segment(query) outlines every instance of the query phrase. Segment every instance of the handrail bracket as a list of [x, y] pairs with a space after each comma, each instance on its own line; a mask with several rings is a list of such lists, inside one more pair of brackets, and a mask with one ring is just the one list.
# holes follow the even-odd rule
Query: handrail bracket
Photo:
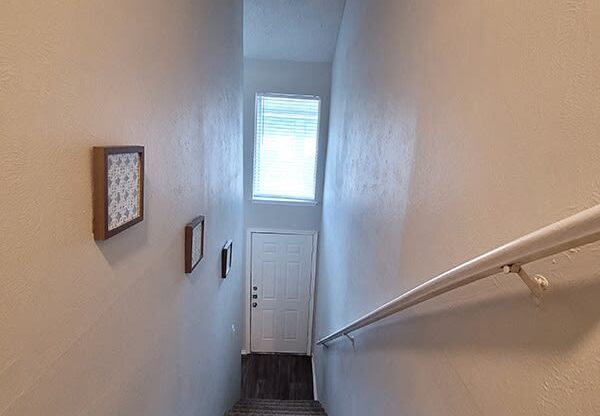
[[353, 341], [348, 334], [375, 323], [387, 317], [459, 288], [502, 272], [517, 274], [530, 291], [537, 306], [541, 305], [542, 298], [549, 285], [548, 279], [540, 275], [529, 275], [523, 266], [542, 259], [600, 240], [600, 204], [532, 232], [471, 259], [431, 278], [407, 291], [320, 339], [317, 344], [322, 345], [344, 336]]
[[540, 306], [542, 302], [544, 293], [549, 287], [549, 281], [543, 276], [538, 274], [533, 277], [528, 274], [519, 264], [513, 264], [511, 265], [505, 265], [503, 268], [504, 273], [508, 274], [511, 273], [516, 273], [530, 290], [536, 306]]

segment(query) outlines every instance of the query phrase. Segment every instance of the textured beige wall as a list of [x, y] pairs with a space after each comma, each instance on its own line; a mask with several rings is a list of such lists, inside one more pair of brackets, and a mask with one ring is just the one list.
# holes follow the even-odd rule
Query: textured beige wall
[[[348, 0], [335, 58], [319, 271], [317, 335], [325, 334], [438, 273], [498, 245], [600, 202], [600, 3], [594, 1], [491, 1], [469, 0], [452, 1]], [[317, 349], [318, 388], [331, 416], [386, 415], [498, 415], [600, 415], [600, 274], [600, 245], [593, 245], [527, 266], [532, 273], [544, 272], [553, 285], [544, 305], [536, 310], [523, 284], [515, 277], [497, 276], [439, 298], [357, 334], [355, 350], [343, 339], [326, 350]]]
[[[220, 278], [220, 248], [228, 237], [242, 244], [242, 85], [241, 2], [230, 0], [139, 0], [49, 1], [9, 0], [0, 4], [0, 415], [105, 415], [220, 415], [239, 395], [239, 370], [240, 332], [233, 333], [232, 326], [241, 324], [241, 255], [234, 256], [234, 268], [226, 281]], [[92, 236], [91, 149], [93, 145], [141, 144], [146, 148], [146, 220], [106, 242], [95, 243]], [[197, 214], [207, 215], [206, 251], [204, 260], [190, 277], [183, 273], [183, 226]]]

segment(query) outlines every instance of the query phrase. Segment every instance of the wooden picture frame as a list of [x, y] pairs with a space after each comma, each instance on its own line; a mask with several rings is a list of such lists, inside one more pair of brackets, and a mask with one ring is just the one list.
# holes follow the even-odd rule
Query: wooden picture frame
[[202, 259], [204, 255], [204, 249], [205, 245], [204, 241], [205, 237], [205, 216], [200, 216], [196, 218], [185, 227], [185, 272], [190, 274]]
[[232, 266], [232, 240], [228, 240], [225, 244], [222, 250], [221, 262], [222, 264], [222, 273], [221, 277], [226, 278], [230, 271]]
[[105, 240], [142, 221], [144, 217], [144, 146], [114, 146], [112, 147], [93, 147], [93, 176], [94, 180], [93, 201], [93, 232], [95, 240]]

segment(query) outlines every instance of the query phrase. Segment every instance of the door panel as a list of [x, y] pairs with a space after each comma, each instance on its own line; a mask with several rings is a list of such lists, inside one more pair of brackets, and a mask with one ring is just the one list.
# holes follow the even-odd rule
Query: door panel
[[251, 350], [255, 352], [274, 352], [307, 353], [308, 342], [309, 309], [311, 293], [313, 242], [312, 235], [257, 233], [253, 233], [251, 241], [251, 270], [252, 288], [251, 295], [258, 295], [251, 302]]

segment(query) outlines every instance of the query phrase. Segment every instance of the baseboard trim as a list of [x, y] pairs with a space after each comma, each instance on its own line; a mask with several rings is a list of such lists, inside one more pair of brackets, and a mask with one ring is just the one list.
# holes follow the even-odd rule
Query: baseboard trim
[[314, 355], [311, 355], [312, 378], [313, 382], [313, 392], [314, 400], [317, 401], [319, 400], [318, 395], [317, 389], [316, 376], [314, 359]]

